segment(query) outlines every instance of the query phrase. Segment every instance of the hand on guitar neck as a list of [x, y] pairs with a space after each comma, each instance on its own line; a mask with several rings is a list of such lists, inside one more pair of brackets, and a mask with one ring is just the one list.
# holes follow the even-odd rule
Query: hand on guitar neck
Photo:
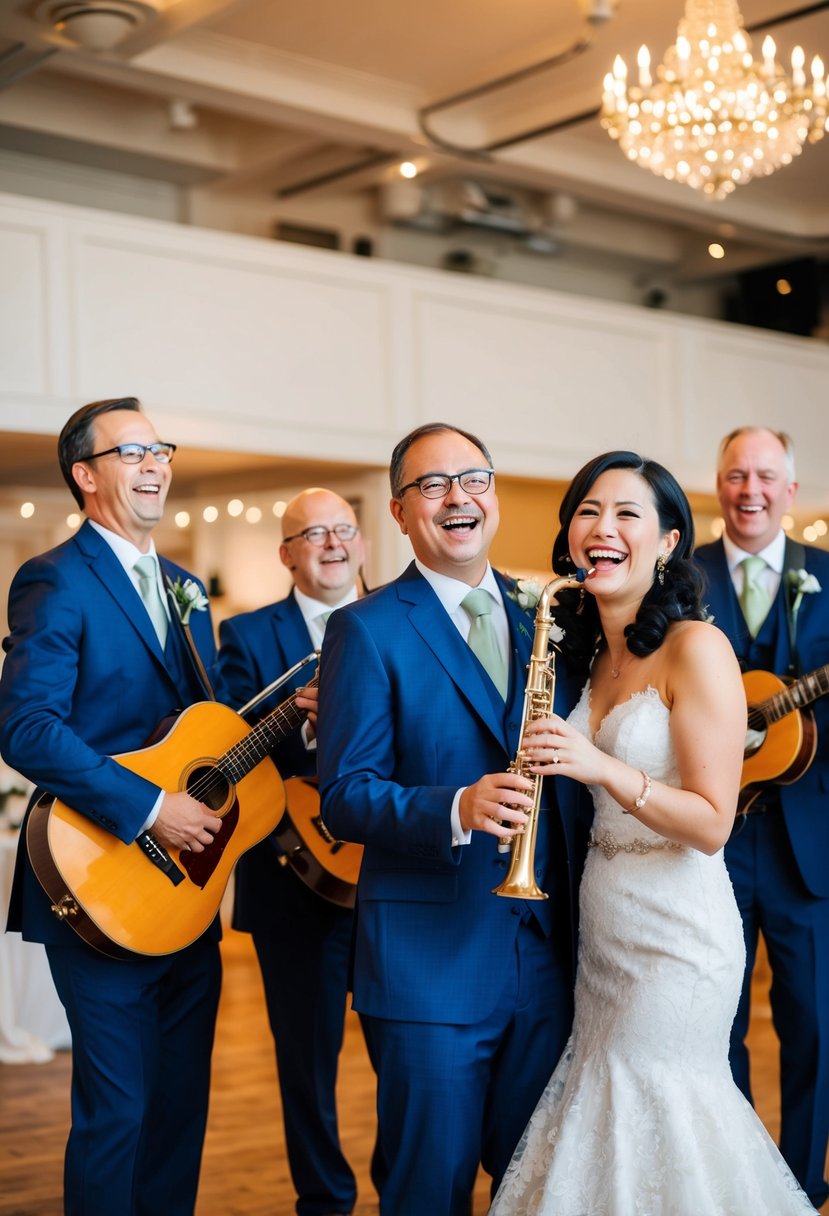
[[318, 706], [318, 686], [316, 681], [297, 689], [295, 695], [295, 701], [297, 708], [306, 714], [306, 723], [303, 728], [306, 742], [313, 740], [316, 735], [317, 712]]
[[203, 804], [195, 799], [187, 791], [165, 792], [158, 815], [151, 829], [154, 836], [164, 847], [180, 849], [201, 853], [211, 842], [222, 826], [222, 821]]

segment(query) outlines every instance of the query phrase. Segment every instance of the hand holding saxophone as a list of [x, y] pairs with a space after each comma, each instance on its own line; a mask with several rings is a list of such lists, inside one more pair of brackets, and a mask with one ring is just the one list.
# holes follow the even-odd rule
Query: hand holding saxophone
[[530, 721], [525, 726], [522, 753], [529, 771], [540, 776], [554, 776], [563, 775], [588, 784], [602, 784], [607, 777], [608, 757], [582, 734], [571, 727], [563, 718], [553, 714]]
[[533, 781], [516, 773], [507, 771], [483, 775], [478, 781], [464, 789], [461, 795], [458, 809], [461, 825], [465, 831], [475, 830], [486, 832], [507, 841], [523, 831], [533, 806], [532, 796]]

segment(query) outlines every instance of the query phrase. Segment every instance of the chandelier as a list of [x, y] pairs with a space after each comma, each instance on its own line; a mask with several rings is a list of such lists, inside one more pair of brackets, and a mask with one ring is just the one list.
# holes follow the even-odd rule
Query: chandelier
[[631, 161], [663, 177], [684, 183], [720, 200], [740, 185], [790, 164], [806, 140], [819, 141], [827, 127], [827, 97], [823, 61], [816, 55], [811, 64], [811, 79], [807, 82], [803, 48], [793, 48], [791, 77], [777, 62], [775, 42], [767, 35], [762, 45], [762, 62], [755, 62], [736, 0], [687, 0], [676, 38], [652, 79], [648, 47], [641, 47], [638, 54], [638, 84], [628, 84], [626, 63], [617, 55], [612, 72], [605, 75], [601, 122]]

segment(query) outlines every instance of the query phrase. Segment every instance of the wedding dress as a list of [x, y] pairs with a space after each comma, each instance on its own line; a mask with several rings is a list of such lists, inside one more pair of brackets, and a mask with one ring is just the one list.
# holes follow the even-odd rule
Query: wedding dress
[[[580, 944], [573, 1033], [528, 1125], [491, 1208], [489, 1216], [788, 1216], [815, 1212], [749, 1104], [734, 1084], [728, 1063], [729, 1034], [741, 986], [745, 957], [741, 921], [721, 851], [711, 857], [661, 837], [622, 810], [602, 787], [591, 787], [595, 814], [580, 896]], [[653, 687], [612, 708], [593, 737], [589, 728], [589, 684], [569, 721], [604, 751], [648, 772], [653, 779], [678, 787], [679, 776], [669, 730], [669, 712]]]

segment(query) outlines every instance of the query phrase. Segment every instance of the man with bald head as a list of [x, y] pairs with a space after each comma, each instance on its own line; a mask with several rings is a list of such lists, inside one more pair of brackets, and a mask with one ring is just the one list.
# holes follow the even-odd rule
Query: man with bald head
[[[763, 934], [773, 975], [770, 998], [774, 1025], [780, 1039], [781, 1151], [810, 1200], [819, 1208], [829, 1195], [825, 1169], [829, 1128], [829, 865], [829, 698], [823, 697], [812, 706], [817, 726], [815, 754], [806, 771], [794, 783], [785, 771], [798, 754], [796, 709], [777, 724], [775, 743], [759, 753], [757, 771], [769, 776], [746, 815], [738, 818], [724, 855], [743, 919], [748, 967], [731, 1037], [731, 1064], [736, 1082], [751, 1100], [747, 1045], [752, 971], [759, 934]], [[748, 425], [729, 433], [720, 444], [716, 489], [724, 522], [722, 539], [699, 548], [695, 555], [707, 578], [709, 607], [715, 622], [728, 636], [744, 671], [764, 671], [786, 680], [804, 676], [829, 663], [829, 553], [786, 536], [781, 523], [797, 492], [792, 442], [786, 434]]]
[[[244, 855], [237, 868], [233, 927], [252, 934], [261, 968], [271, 1028], [275, 1042], [288, 1158], [296, 1192], [298, 1216], [323, 1216], [352, 1212], [356, 1198], [355, 1177], [340, 1147], [335, 1099], [337, 1064], [343, 1037], [353, 913], [313, 892], [287, 864], [274, 836]], [[224, 621], [220, 627], [220, 667], [235, 704], [242, 705], [307, 654], [320, 647], [329, 613], [356, 599], [364, 548], [354, 511], [346, 500], [325, 488], [309, 488], [290, 500], [282, 520], [283, 538], [278, 555], [291, 574], [294, 585], [286, 599]], [[316, 752], [311, 721], [277, 748], [272, 756], [282, 777], [316, 776]], [[256, 708], [260, 719], [309, 679], [310, 667]], [[298, 703], [308, 708], [316, 705], [316, 688]]]

